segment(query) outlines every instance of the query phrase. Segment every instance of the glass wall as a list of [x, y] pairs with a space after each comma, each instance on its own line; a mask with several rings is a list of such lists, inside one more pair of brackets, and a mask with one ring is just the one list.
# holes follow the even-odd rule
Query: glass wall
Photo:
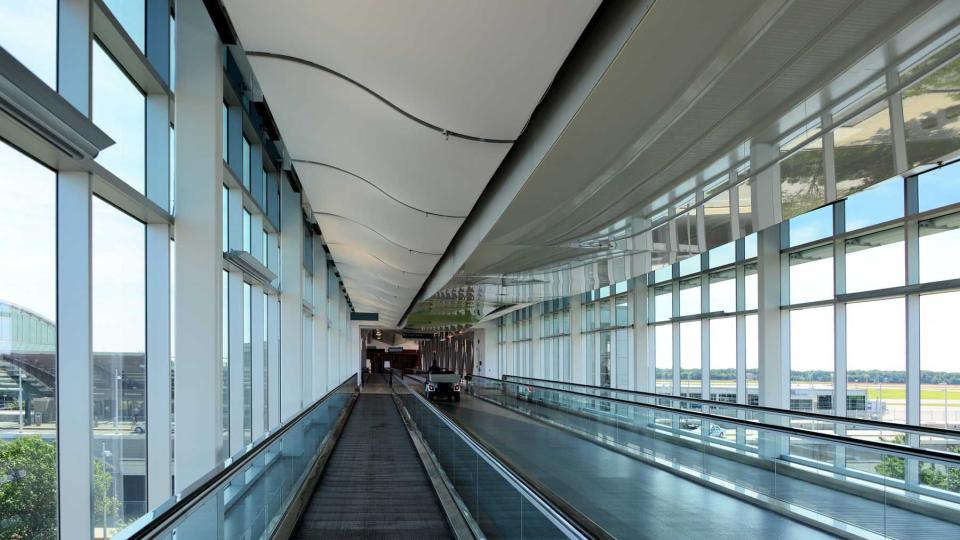
[[146, 511], [146, 335], [146, 278], [145, 225], [99, 198], [92, 200], [93, 418], [93, 479], [95, 502], [92, 516], [95, 536], [104, 533], [109, 536]]
[[569, 298], [563, 298], [545, 302], [540, 305], [541, 313], [541, 356], [543, 367], [543, 378], [550, 380], [571, 381], [570, 330]]
[[[653, 272], [646, 274], [653, 300], [647, 305], [653, 312], [653, 331], [650, 337], [654, 351], [655, 388], [658, 393], [674, 394], [732, 402], [757, 402], [759, 396], [756, 318], [757, 299], [756, 236], [750, 235], [738, 241], [712, 249], [705, 254], [693, 257], [695, 263], [677, 264], [675, 272]], [[675, 280], [670, 277], [701, 269], [705, 270]], [[737, 357], [749, 359], [743, 367], [738, 367]], [[707, 392], [703, 391], [704, 380], [708, 383]], [[740, 386], [745, 389], [741, 396]]]
[[[57, 375], [56, 232], [57, 214], [55, 173], [0, 140], [0, 162], [4, 172], [0, 176], [0, 254], [4, 254], [0, 270], [0, 476], [11, 481], [4, 486], [4, 517], [20, 525], [7, 528], [23, 538], [57, 538]], [[9, 17], [10, 3], [3, 3], [0, 18]], [[12, 36], [4, 35], [0, 40], [6, 40]]]

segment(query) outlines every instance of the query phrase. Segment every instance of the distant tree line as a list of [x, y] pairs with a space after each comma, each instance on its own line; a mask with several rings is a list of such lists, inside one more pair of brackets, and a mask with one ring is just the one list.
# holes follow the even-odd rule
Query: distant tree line
[[[847, 378], [848, 382], [863, 383], [906, 384], [906, 371], [878, 370], [849, 370]], [[960, 372], [921, 371], [921, 384], [935, 385], [939, 384], [960, 385]], [[791, 380], [802, 382], [820, 382], [829, 383], [834, 380], [834, 372], [822, 370], [810, 370], [808, 371], [791, 371]], [[711, 378], [719, 380], [734, 380], [736, 376], [736, 369], [727, 369], [711, 370]], [[700, 380], [702, 371], [698, 369], [680, 369], [680, 380]], [[656, 379], [668, 379], [672, 377], [672, 369], [656, 368]], [[758, 377], [758, 369], [749, 369], [747, 373], [747, 379], [753, 379]]]

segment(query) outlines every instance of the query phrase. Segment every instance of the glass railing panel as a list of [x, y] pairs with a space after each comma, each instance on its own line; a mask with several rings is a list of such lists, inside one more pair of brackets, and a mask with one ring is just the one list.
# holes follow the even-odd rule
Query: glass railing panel
[[299, 492], [311, 466], [338, 419], [345, 411], [355, 391], [355, 383], [352, 378], [336, 389], [296, 422], [283, 430], [279, 436], [266, 435], [198, 482], [193, 489], [168, 501], [139, 519], [118, 534], [114, 539], [147, 538], [262, 539], [271, 536], [293, 499]]
[[586, 391], [581, 386], [571, 391], [558, 390], [562, 384], [538, 386], [531, 383], [474, 378], [467, 389], [471, 394], [560, 427], [618, 451], [628, 453], [722, 489], [727, 489], [783, 512], [822, 523], [827, 529], [857, 536], [881, 535], [919, 537], [931, 534], [949, 537], [960, 535], [960, 454], [960, 445], [936, 448], [945, 456], [917, 449], [919, 436], [897, 426], [795, 416], [764, 411], [753, 415], [746, 409], [731, 410], [731, 418], [713, 412], [727, 408], [694, 402], [679, 408], [667, 407], [658, 396], [654, 405], [600, 397], [617, 394], [608, 390]]
[[[601, 388], [573, 383], [537, 379], [510, 375], [505, 380], [526, 386], [526, 393], [533, 394], [551, 389], [613, 399], [643, 405], [659, 405], [677, 409], [694, 411], [746, 421], [784, 425], [816, 433], [839, 434], [864, 441], [879, 441], [951, 454], [960, 453], [960, 432], [924, 426], [913, 426], [852, 418], [803, 413], [789, 410], [773, 410], [740, 404], [692, 399], [687, 397], [671, 396], [628, 390]], [[802, 445], [796, 445], [797, 455], [801, 457], [814, 455], [818, 453]], [[695, 426], [696, 422], [688, 422], [686, 426]]]
[[[473, 519], [486, 537], [520, 539], [571, 537], [571, 530], [561, 528], [544, 511], [542, 501], [538, 503], [520, 488], [516, 479], [512, 479], [494, 464], [492, 457], [482, 455], [480, 447], [468, 441], [467, 436], [456, 428], [409, 386], [414, 381], [404, 381], [399, 377], [393, 377], [393, 388], [427, 446]], [[510, 394], [502, 394], [500, 385], [493, 381], [478, 382], [473, 388], [473, 393], [517, 410], [522, 408], [528, 412], [539, 405], [530, 402], [522, 387], [513, 387]], [[554, 408], [561, 406], [559, 393], [538, 395], [542, 400], [550, 400]], [[564, 403], [562, 407], [578, 407], [574, 404]]]

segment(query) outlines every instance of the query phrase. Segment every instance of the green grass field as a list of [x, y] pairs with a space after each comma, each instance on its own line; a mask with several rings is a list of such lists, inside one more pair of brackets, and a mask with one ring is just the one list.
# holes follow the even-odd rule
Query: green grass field
[[[875, 399], [906, 400], [906, 390], [903, 386], [883, 387], [881, 393], [881, 389], [879, 385], [867, 387], [868, 399]], [[937, 386], [923, 386], [921, 389], [921, 400], [944, 400], [944, 388]], [[951, 385], [946, 387], [946, 397], [947, 401], [960, 401], [960, 387]], [[864, 388], [861, 386], [850, 386], [851, 389]]]

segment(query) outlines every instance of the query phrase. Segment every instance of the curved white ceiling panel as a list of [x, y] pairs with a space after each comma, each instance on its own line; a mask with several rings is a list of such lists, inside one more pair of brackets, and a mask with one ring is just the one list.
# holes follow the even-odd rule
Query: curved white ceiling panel
[[441, 214], [466, 215], [494, 171], [510, 148], [509, 144], [477, 142], [444, 136], [413, 121], [387, 106], [379, 100], [336, 77], [302, 65], [281, 60], [252, 57], [250, 61], [279, 126], [291, 157], [327, 163], [352, 172], [375, 183], [384, 190], [402, 198], [420, 202], [417, 206]]
[[386, 2], [379, 0], [322, 1], [310, 0], [225, 0], [225, 4], [246, 50], [288, 54], [326, 66], [367, 86], [410, 113], [445, 128], [487, 138], [513, 139], [517, 136], [598, 5], [600, 0], [533, 0], [511, 1], [468, 0], [409, 0]]
[[225, 0], [226, 9], [255, 75], [254, 92], [259, 87], [279, 128], [286, 151], [304, 187], [304, 194], [350, 295], [360, 308], [379, 311], [383, 325], [397, 324], [518, 137], [601, 0], [523, 0], [519, 1], [413, 0], [386, 3], [379, 0], [279, 0], [273, 1]]
[[[314, 212], [337, 214], [365, 224], [378, 231], [390, 232], [393, 239], [404, 245], [412, 246], [417, 245], [425, 247], [427, 251], [442, 252], [462, 222], [463, 219], [436, 216], [417, 211], [390, 198], [368, 184], [336, 169], [307, 164], [297, 163], [297, 171]], [[327, 234], [328, 242], [334, 240]]]
[[[428, 263], [422, 262], [422, 258], [429, 259], [431, 267], [439, 257], [438, 252], [431, 251], [432, 246], [424, 245], [421, 241], [414, 245], [400, 244], [394, 236], [394, 230], [379, 231], [349, 219], [336, 215], [321, 213], [314, 213], [326, 240], [333, 244], [351, 243], [365, 248], [372, 253], [377, 253], [380, 258], [395, 266], [402, 268], [416, 268]], [[332, 244], [331, 251], [335, 251]]]

